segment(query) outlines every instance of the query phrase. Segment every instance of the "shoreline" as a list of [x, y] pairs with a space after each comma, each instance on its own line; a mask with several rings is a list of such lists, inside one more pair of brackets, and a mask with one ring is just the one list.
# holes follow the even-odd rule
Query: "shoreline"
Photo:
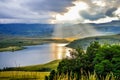
[[0, 52], [12, 51], [12, 52], [20, 50], [26, 49], [25, 46], [29, 46], [40, 45], [48, 43], [54, 43], [52, 42], [57, 43], [65, 43], [69, 41], [62, 39], [56, 40], [58, 39], [36, 39], [32, 38], [34, 39], [11, 39], [0, 41]]
[[11, 51], [12, 52], [22, 50], [27, 48], [25, 47], [21, 46], [23, 47], [15, 46], [11, 46], [4, 48], [0, 48], [0, 52], [4, 52]]

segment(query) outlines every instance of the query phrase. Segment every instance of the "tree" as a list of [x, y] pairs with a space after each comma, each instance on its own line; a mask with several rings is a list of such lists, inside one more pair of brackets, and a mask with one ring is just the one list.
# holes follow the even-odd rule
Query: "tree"
[[104, 45], [98, 50], [98, 54], [97, 52], [95, 59], [94, 57], [94, 64], [95, 64], [94, 68], [97, 74], [99, 75], [106, 76], [107, 74], [108, 73], [113, 72], [114, 76], [116, 76], [116, 80], [119, 80], [120, 78], [120, 45]]
[[[85, 75], [88, 76], [90, 71], [91, 75], [92, 73], [96, 72], [96, 73], [100, 79], [101, 80], [101, 77], [99, 76], [105, 77], [107, 74], [112, 72], [113, 74], [116, 78], [115, 80], [120, 80], [120, 45], [113, 45], [105, 44], [101, 46], [98, 42], [92, 42], [85, 52], [84, 51], [83, 49], [79, 47], [75, 49], [72, 51], [71, 52], [71, 56], [73, 57], [63, 59], [59, 64], [57, 68], [57, 71], [58, 75], [64, 74], [68, 76], [68, 80], [72, 79], [72, 78], [75, 74], [76, 76], [76, 78], [74, 79], [79, 80], [81, 76], [81, 75]], [[82, 72], [79, 70], [83, 70]], [[73, 76], [71, 76], [71, 72], [72, 74]]]
[[[55, 69], [54, 71], [53, 69], [50, 73], [49, 78], [49, 80], [54, 80], [54, 79], [56, 75]], [[46, 78], [47, 80], [47, 77]]]
[[90, 45], [90, 47], [89, 45], [86, 51], [86, 59], [85, 57], [86, 61], [87, 67], [85, 68], [89, 70], [85, 70], [88, 71], [93, 72], [94, 70], [94, 63], [93, 62], [95, 57], [98, 52], [98, 50], [99, 50], [101, 46], [100, 46], [99, 42], [93, 41], [95, 42], [91, 42]]

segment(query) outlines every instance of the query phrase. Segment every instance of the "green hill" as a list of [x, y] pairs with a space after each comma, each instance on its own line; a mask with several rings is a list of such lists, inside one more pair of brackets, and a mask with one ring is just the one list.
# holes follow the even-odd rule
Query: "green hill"
[[58, 65], [61, 60], [55, 60], [50, 62], [49, 62], [45, 64], [34, 65], [22, 67], [16, 67], [6, 68], [2, 71], [37, 71], [44, 72], [48, 72], [52, 70], [56, 70]]
[[89, 44], [94, 41], [97, 41], [101, 44], [119, 44], [120, 42], [120, 34], [116, 34], [118, 35], [113, 35], [99, 36], [89, 37], [75, 40], [68, 44], [67, 47], [73, 48], [77, 48], [79, 46], [83, 48], [84, 49], [86, 49]]

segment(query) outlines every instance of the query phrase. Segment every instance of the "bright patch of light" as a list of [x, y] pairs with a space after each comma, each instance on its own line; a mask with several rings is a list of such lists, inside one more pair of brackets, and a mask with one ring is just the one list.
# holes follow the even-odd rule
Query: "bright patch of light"
[[120, 17], [120, 8], [118, 8], [115, 12], [114, 14], [119, 17]]
[[61, 14], [57, 14], [56, 17], [56, 21], [68, 21], [77, 20], [81, 18], [79, 14], [79, 12], [83, 10], [86, 10], [90, 7], [84, 2], [77, 2], [79, 1], [73, 3], [76, 5], [73, 7], [68, 8], [68, 12], [62, 15]]
[[71, 51], [73, 50], [70, 48], [66, 48], [66, 57], [71, 57], [70, 52]]
[[89, 8], [87, 4], [84, 2], [78, 2], [78, 1], [73, 4], [75, 4], [75, 8], [74, 6], [73, 9], [80, 10], [85, 10]]

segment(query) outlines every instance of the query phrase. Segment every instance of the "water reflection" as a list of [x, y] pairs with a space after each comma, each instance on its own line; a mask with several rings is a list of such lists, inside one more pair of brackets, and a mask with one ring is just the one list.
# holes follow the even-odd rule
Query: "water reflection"
[[55, 43], [50, 43], [48, 44], [39, 45], [33, 46], [27, 46], [27, 49], [22, 50], [13, 52], [0, 52], [0, 68], [7, 67], [12, 67], [21, 66], [25, 66], [39, 64], [46, 63], [50, 61], [58, 59], [62, 59], [62, 58], [66, 57], [68, 49], [69, 48], [63, 47], [67, 44]]
[[66, 55], [66, 47], [63, 47], [68, 44], [60, 44], [52, 43], [51, 46], [52, 54], [53, 52], [52, 56], [57, 59], [61, 59], [65, 57]]

